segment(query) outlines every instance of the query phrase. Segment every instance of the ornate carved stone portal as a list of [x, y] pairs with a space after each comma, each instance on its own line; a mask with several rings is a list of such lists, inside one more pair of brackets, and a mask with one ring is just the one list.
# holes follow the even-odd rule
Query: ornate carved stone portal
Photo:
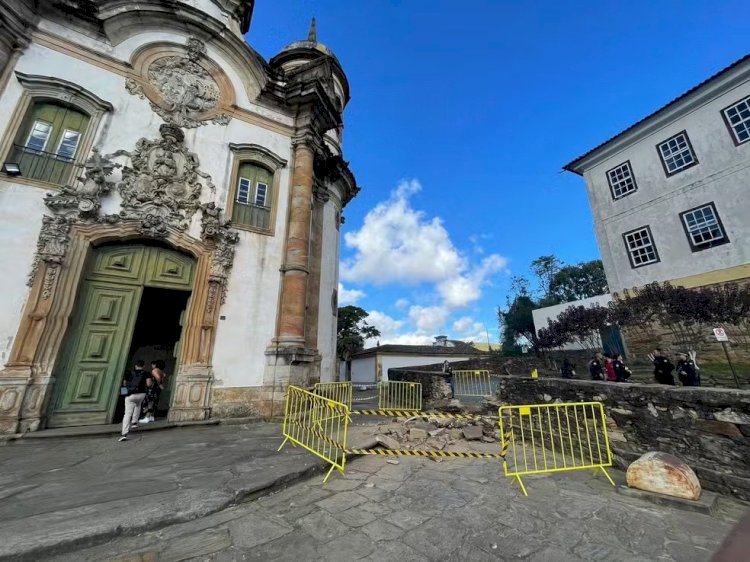
[[210, 122], [222, 125], [227, 125], [231, 118], [220, 111], [222, 90], [215, 76], [209, 71], [205, 45], [202, 41], [192, 38], [186, 44], [184, 54], [169, 54], [150, 60], [144, 67], [141, 78], [146, 82], [146, 86], [133, 79], [126, 80], [126, 88], [131, 94], [150, 99], [152, 110], [168, 123], [181, 127], [191, 128], [200, 126]]
[[[92, 246], [104, 241], [120, 239], [159, 238], [197, 258], [196, 276], [183, 330], [183, 340], [170, 418], [177, 420], [198, 420], [207, 418], [210, 410], [210, 395], [213, 378], [211, 361], [220, 305], [223, 301], [239, 235], [222, 216], [222, 210], [213, 203], [199, 204], [205, 188], [214, 191], [210, 176], [200, 171], [198, 158], [185, 147], [183, 133], [177, 126], [166, 124], [160, 127], [161, 139], [140, 139], [132, 152], [121, 150], [107, 156], [94, 149], [77, 184], [45, 196], [45, 203], [52, 213], [43, 217], [30, 283], [31, 291], [9, 359], [0, 375], [0, 434], [43, 427], [45, 411], [54, 381], [53, 372], [84, 271], [87, 256]], [[120, 214], [101, 215], [101, 200], [116, 187], [122, 198]], [[200, 239], [187, 234], [190, 220], [200, 208], [202, 212]], [[121, 182], [110, 177], [121, 167]], [[124, 157], [130, 159], [119, 164], [112, 160]]]

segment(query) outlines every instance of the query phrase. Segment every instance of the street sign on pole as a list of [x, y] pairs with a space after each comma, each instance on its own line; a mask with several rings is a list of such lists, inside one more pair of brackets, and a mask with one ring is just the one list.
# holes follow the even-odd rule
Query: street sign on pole
[[723, 349], [729, 366], [735, 381], [737, 388], [740, 388], [740, 382], [735, 370], [728, 351], [727, 344], [729, 340], [728, 336], [723, 328], [714, 328], [713, 331], [717, 341], [721, 343]]
[[717, 341], [722, 342], [728, 342], [729, 340], [728, 336], [723, 328], [714, 328], [713, 331]]

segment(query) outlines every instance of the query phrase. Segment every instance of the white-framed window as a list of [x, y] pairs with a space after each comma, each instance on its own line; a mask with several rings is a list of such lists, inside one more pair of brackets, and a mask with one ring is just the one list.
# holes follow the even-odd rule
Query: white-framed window
[[82, 134], [78, 131], [70, 129], [65, 129], [59, 141], [56, 153], [58, 158], [66, 160], [73, 160]]
[[52, 124], [42, 120], [35, 120], [30, 130], [25, 143], [25, 148], [35, 152], [44, 152], [52, 132]]
[[613, 198], [618, 199], [636, 191], [637, 187], [630, 162], [626, 161], [607, 172], [607, 177]]
[[713, 202], [681, 213], [682, 222], [692, 249], [696, 251], [722, 244], [728, 242], [728, 239]]
[[750, 95], [744, 99], [723, 110], [724, 118], [736, 144], [741, 144], [750, 140]]
[[623, 234], [623, 236], [632, 267], [635, 268], [658, 262], [659, 260], [658, 252], [654, 243], [652, 234], [649, 226], [645, 226]]
[[252, 185], [252, 180], [248, 178], [240, 177], [238, 183], [236, 201], [245, 205], [249, 204], [250, 198], [250, 192]]
[[243, 162], [239, 164], [237, 185], [235, 199], [232, 209], [232, 223], [236, 226], [245, 226], [268, 231], [271, 227], [271, 208], [273, 196], [271, 185], [273, 178], [273, 172], [266, 168], [250, 162]]
[[266, 183], [257, 182], [256, 186], [255, 197], [255, 205], [261, 207], [266, 207], [268, 187]]
[[667, 175], [671, 175], [694, 165], [698, 163], [686, 131], [684, 131], [659, 144], [657, 148]]

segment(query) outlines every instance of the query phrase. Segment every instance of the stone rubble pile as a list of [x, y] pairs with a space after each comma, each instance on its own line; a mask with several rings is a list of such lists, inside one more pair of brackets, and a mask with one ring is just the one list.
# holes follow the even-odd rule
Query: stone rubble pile
[[393, 450], [433, 450], [437, 451], [450, 450], [466, 450], [467, 441], [490, 443], [498, 443], [500, 439], [500, 432], [498, 428], [498, 417], [487, 416], [480, 420], [462, 420], [446, 418], [410, 418], [403, 421], [384, 422], [376, 427], [375, 439], [382, 447]]

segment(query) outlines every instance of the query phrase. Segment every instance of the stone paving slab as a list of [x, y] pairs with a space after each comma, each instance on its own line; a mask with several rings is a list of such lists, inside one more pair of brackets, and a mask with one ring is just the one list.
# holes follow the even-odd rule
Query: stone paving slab
[[[300, 448], [288, 446], [276, 453], [282, 439], [280, 424], [255, 423], [246, 425], [186, 427], [164, 431], [131, 434], [131, 440], [120, 444], [115, 436], [55, 439], [39, 439], [11, 442], [0, 448], [0, 559], [38, 559], [43, 555], [92, 544], [206, 516], [300, 478], [321, 472], [325, 464]], [[209, 544], [218, 549], [228, 541], [229, 531], [210, 534]], [[180, 552], [198, 552], [175, 547], [171, 560]], [[249, 543], [239, 541], [244, 549]]]
[[[301, 562], [311, 560], [483, 561], [526, 560], [537, 562], [557, 562], [589, 560], [707, 562], [733, 524], [729, 520], [653, 504], [645, 500], [621, 495], [604, 478], [585, 471], [525, 478], [530, 497], [524, 497], [516, 485], [502, 476], [501, 465], [493, 460], [464, 459], [437, 463], [427, 459], [403, 457], [394, 466], [381, 457], [365, 457], [350, 461], [345, 478], [335, 472], [326, 485], [318, 475], [278, 492], [196, 520], [48, 559], [64, 562], [112, 560], [121, 562], [179, 560], [210, 562], [250, 560]], [[734, 516], [748, 506], [732, 503]], [[612, 470], [615, 482], [623, 482], [624, 474]]]

